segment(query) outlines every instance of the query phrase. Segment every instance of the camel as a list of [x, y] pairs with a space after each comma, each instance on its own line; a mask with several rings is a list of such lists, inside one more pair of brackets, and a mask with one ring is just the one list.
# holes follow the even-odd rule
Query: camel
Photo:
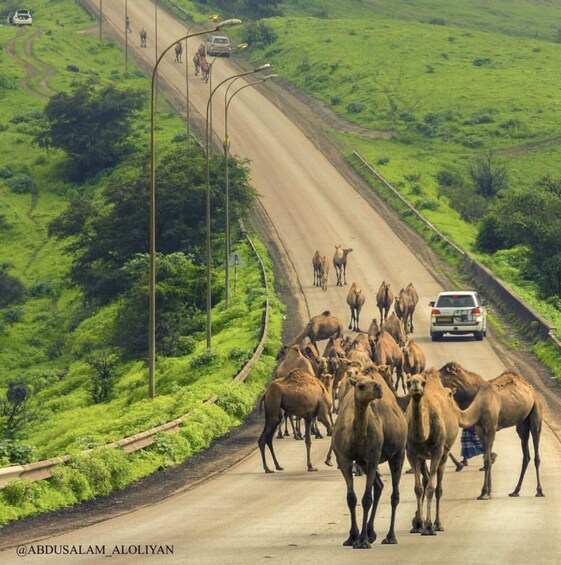
[[380, 323], [383, 324], [387, 318], [390, 309], [393, 301], [394, 296], [389, 284], [384, 281], [383, 280], [377, 292], [376, 297], [377, 306], [379, 310], [380, 314]]
[[318, 471], [313, 466], [311, 460], [311, 430], [312, 420], [316, 418], [325, 425], [329, 436], [333, 430], [328, 416], [330, 410], [331, 396], [318, 378], [299, 369], [293, 369], [287, 376], [272, 381], [263, 395], [262, 402], [265, 407], [265, 423], [264, 428], [258, 440], [264, 470], [267, 474], [274, 472], [267, 465], [264, 447], [268, 445], [276, 470], [283, 471], [273, 450], [273, 440], [275, 431], [281, 420], [281, 410], [305, 420], [305, 440], [307, 456], [307, 471]]
[[321, 286], [321, 271], [320, 273], [321, 265], [321, 255], [317, 249], [314, 254], [312, 259], [313, 273], [313, 286]]
[[181, 42], [179, 40], [175, 45], [174, 52], [175, 50], [175, 62], [181, 63], [182, 61], [183, 46]]
[[[378, 468], [379, 464], [387, 461], [390, 467], [392, 484], [390, 528], [382, 544], [396, 544], [395, 525], [396, 512], [399, 501], [399, 484], [402, 470], [407, 434], [407, 426], [404, 414], [396, 403], [394, 396], [380, 375], [373, 373], [371, 378], [362, 376], [348, 380], [354, 388], [353, 395], [349, 392], [342, 400], [339, 414], [334, 427], [331, 446], [336, 455], [337, 463], [346, 483], [347, 491], [347, 503], [351, 518], [351, 525], [348, 538], [344, 541], [343, 545], [361, 549], [370, 548], [377, 536], [374, 529], [374, 521], [383, 486]], [[363, 512], [361, 530], [359, 531], [356, 515], [357, 498], [353, 483], [353, 462], [357, 463], [367, 476], [362, 502]]]
[[193, 57], [193, 62], [195, 69], [195, 73], [194, 71], [195, 76], [198, 76], [199, 73], [201, 68], [200, 57], [199, 53], [197, 51]]
[[522, 455], [522, 466], [518, 482], [513, 492], [508, 496], [518, 497], [530, 459], [529, 438], [531, 433], [534, 447], [534, 462], [537, 480], [536, 497], [545, 496], [541, 485], [539, 471], [540, 464], [539, 445], [542, 423], [542, 405], [534, 388], [517, 374], [504, 372], [493, 380], [487, 382], [478, 374], [468, 371], [455, 362], [449, 362], [438, 371], [444, 385], [454, 390], [454, 399], [459, 407], [458, 418], [462, 428], [476, 425], [476, 433], [485, 447], [484, 460], [485, 477], [481, 493], [478, 499], [485, 500], [492, 498], [491, 478], [492, 458], [492, 449], [496, 432], [502, 429], [515, 426], [521, 441]]
[[425, 370], [426, 363], [426, 359], [425, 355], [419, 346], [414, 340], [410, 340], [408, 344], [402, 349], [403, 359], [403, 372], [410, 375], [418, 374]]
[[197, 52], [200, 58], [205, 58], [206, 56], [206, 47], [205, 43], [201, 42], [198, 47]]
[[289, 347], [300, 343], [304, 338], [308, 337], [313, 345], [318, 341], [335, 337], [342, 337], [344, 330], [342, 323], [339, 319], [331, 315], [330, 311], [324, 311], [323, 313], [312, 317], [303, 330], [294, 338], [286, 344]]
[[331, 357], [345, 357], [346, 353], [341, 344], [341, 337], [335, 338], [331, 337], [328, 342], [324, 349], [323, 356], [329, 359]]
[[333, 258], [333, 264], [336, 272], [337, 280], [336, 286], [343, 286], [341, 279], [343, 276], [344, 285], [348, 284], [346, 283], [346, 270], [347, 260], [348, 254], [354, 250], [351, 248], [344, 248], [342, 244], [340, 244], [335, 246], [335, 252]]
[[376, 318], [373, 318], [368, 330], [368, 335], [370, 339], [371, 343], [372, 341], [376, 342], [378, 338], [380, 333], [380, 326], [379, 326]]
[[404, 391], [406, 391], [403, 374], [403, 361], [402, 352], [399, 346], [388, 332], [382, 330], [374, 350], [374, 359], [375, 363], [383, 365], [389, 365], [393, 371], [396, 370], [396, 376], [395, 389], [397, 392], [400, 380]]
[[[443, 531], [440, 515], [440, 502], [442, 495], [442, 484], [445, 467], [449, 452], [459, 432], [459, 425], [449, 394], [444, 387], [437, 372], [433, 370], [427, 373], [417, 374], [408, 378], [407, 385], [411, 399], [406, 412], [408, 427], [407, 456], [415, 476], [415, 492], [417, 500], [417, 509], [413, 519], [411, 533], [420, 533], [424, 535], [436, 535], [436, 531]], [[431, 511], [432, 501], [436, 493], [435, 521], [433, 525]], [[422, 514], [425, 498], [427, 503], [426, 517]], [[427, 473], [426, 461], [430, 461], [430, 467]], [[436, 476], [436, 489], [434, 484]]]
[[406, 333], [413, 333], [414, 329], [413, 324], [413, 316], [418, 300], [418, 295], [411, 282], [405, 289], [401, 289], [399, 294], [395, 299], [394, 309], [398, 317], [403, 323]]
[[402, 323], [395, 313], [396, 312], [392, 312], [392, 313], [381, 326], [381, 330], [382, 329], [390, 333], [400, 347], [404, 346], [407, 340], [407, 336], [404, 328]]
[[143, 27], [139, 33], [140, 37], [140, 47], [142, 48], [146, 48], [147, 46], [147, 33]]
[[360, 332], [359, 321], [360, 312], [365, 302], [365, 295], [355, 282], [353, 282], [349, 290], [346, 300], [351, 312], [351, 320], [349, 324], [348, 329]]
[[201, 80], [203, 80], [207, 83], [208, 83], [210, 75], [210, 68], [211, 70], [210, 64], [207, 60], [206, 57], [199, 57], [200, 62]]
[[327, 291], [327, 285], [329, 270], [329, 263], [325, 255], [320, 258], [320, 285], [323, 291]]

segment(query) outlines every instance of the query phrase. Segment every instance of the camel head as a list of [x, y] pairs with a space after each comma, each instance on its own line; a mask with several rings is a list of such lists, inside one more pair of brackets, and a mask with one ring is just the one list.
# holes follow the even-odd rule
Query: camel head
[[349, 383], [354, 387], [355, 401], [360, 404], [367, 404], [382, 397], [382, 388], [377, 382], [367, 377], [360, 376], [357, 378], [349, 378]]
[[411, 396], [415, 400], [420, 400], [424, 394], [427, 382], [426, 377], [422, 374], [415, 375], [411, 375], [408, 377], [406, 382], [409, 396]]
[[345, 258], [349, 253], [350, 253], [354, 250], [351, 248], [347, 248], [345, 249], [344, 247], [343, 252]]

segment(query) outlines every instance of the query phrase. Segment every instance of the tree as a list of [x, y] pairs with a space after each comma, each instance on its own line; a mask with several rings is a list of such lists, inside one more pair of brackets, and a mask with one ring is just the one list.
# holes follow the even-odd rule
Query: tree
[[[71, 275], [73, 282], [82, 288], [87, 299], [105, 304], [126, 290], [129, 283], [122, 267], [135, 256], [149, 251], [149, 211], [150, 177], [146, 162], [140, 158], [131, 162], [127, 170], [115, 175], [103, 193], [103, 204], [95, 206], [84, 196], [74, 197], [67, 210], [49, 224], [49, 233], [57, 238], [69, 239], [68, 250], [74, 254]], [[200, 154], [187, 157], [183, 149], [177, 148], [162, 159], [157, 172], [156, 219], [156, 248], [161, 253], [187, 252], [191, 254], [195, 263], [204, 263], [205, 251], [206, 170], [204, 157]], [[247, 215], [255, 194], [248, 183], [248, 168], [246, 163], [232, 159], [230, 164], [231, 180], [230, 216], [232, 225]], [[224, 192], [223, 159], [217, 156], [210, 161], [211, 217], [211, 229], [214, 237], [224, 237]], [[216, 259], [222, 261], [223, 257], [217, 254]]]
[[4, 425], [8, 435], [12, 435], [19, 430], [28, 422], [32, 415], [29, 404], [30, 394], [27, 385], [10, 382], [4, 399], [0, 405], [0, 413], [5, 419]]
[[10, 304], [21, 301], [24, 295], [24, 286], [19, 279], [7, 273], [14, 266], [10, 263], [2, 263], [0, 266], [0, 308], [4, 307]]
[[117, 355], [108, 351], [101, 351], [92, 355], [87, 361], [88, 365], [93, 369], [89, 390], [93, 402], [97, 404], [108, 400], [115, 383], [118, 375], [117, 371], [118, 361]]
[[508, 172], [505, 166], [501, 163], [496, 162], [492, 153], [490, 152], [479, 158], [469, 169], [469, 173], [473, 181], [476, 188], [476, 192], [480, 195], [486, 198], [490, 198], [494, 197], [503, 189], [508, 188]]
[[[204, 320], [201, 311], [205, 307], [206, 293], [205, 267], [193, 264], [193, 258], [177, 251], [169, 255], [158, 254], [156, 260], [157, 279], [156, 292], [157, 315], [156, 322], [156, 346], [158, 351], [166, 356], [174, 354], [181, 337], [200, 330], [204, 327]], [[125, 356], [138, 357], [147, 354], [148, 341], [147, 337], [149, 284], [149, 256], [145, 254], [137, 256], [126, 264], [123, 270], [126, 274], [129, 282], [127, 291], [124, 295], [116, 320], [114, 336], [114, 343], [123, 349]], [[222, 288], [214, 280], [213, 287], [215, 293], [222, 293]]]
[[141, 92], [131, 89], [119, 90], [113, 86], [100, 87], [91, 80], [75, 87], [70, 94], [64, 92], [51, 97], [45, 108], [44, 113], [49, 126], [36, 134], [35, 141], [39, 146], [47, 148], [51, 147], [60, 148], [70, 157], [72, 165], [71, 175], [74, 180], [83, 180], [94, 176], [102, 170], [113, 167], [132, 151], [133, 147], [130, 136], [132, 130], [131, 117], [144, 106], [144, 96]]

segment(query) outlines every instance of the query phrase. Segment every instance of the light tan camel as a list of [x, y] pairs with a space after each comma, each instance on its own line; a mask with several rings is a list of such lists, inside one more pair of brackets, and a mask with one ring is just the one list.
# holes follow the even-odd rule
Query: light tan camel
[[377, 341], [380, 331], [380, 326], [379, 326], [376, 318], [373, 318], [368, 330], [368, 335], [370, 339], [371, 343]]
[[[392, 484], [390, 528], [382, 544], [396, 544], [395, 523], [396, 511], [399, 501], [399, 485], [403, 463], [407, 434], [407, 424], [403, 413], [396, 402], [393, 394], [380, 375], [373, 373], [372, 378], [362, 377], [350, 381], [354, 388], [354, 394], [348, 393], [342, 401], [340, 411], [334, 427], [331, 445], [347, 487], [347, 503], [351, 518], [351, 525], [348, 537], [342, 545], [361, 549], [370, 548], [377, 536], [374, 529], [374, 521], [383, 486], [378, 468], [379, 464], [387, 461], [390, 467]], [[356, 515], [357, 497], [355, 493], [353, 481], [353, 465], [354, 461], [360, 466], [366, 475], [366, 482], [362, 501], [363, 513], [361, 530], [359, 530]]]
[[343, 325], [339, 319], [331, 315], [330, 311], [324, 311], [324, 312], [311, 318], [302, 331], [285, 345], [289, 347], [300, 343], [304, 338], [308, 337], [312, 344], [316, 345], [316, 342], [322, 340], [332, 337], [342, 337], [344, 330]]
[[[458, 421], [449, 395], [444, 388], [437, 372], [431, 372], [414, 375], [408, 378], [407, 385], [411, 399], [406, 414], [408, 425], [407, 455], [415, 476], [415, 492], [417, 500], [417, 509], [413, 519], [411, 533], [420, 533], [424, 535], [435, 535], [437, 531], [443, 531], [440, 516], [440, 502], [442, 495], [442, 484], [445, 467], [449, 452], [459, 432]], [[431, 510], [432, 500], [436, 493], [435, 521], [433, 525]], [[423, 510], [425, 498], [427, 506], [425, 518]], [[427, 474], [426, 461], [430, 461], [430, 467]]]
[[380, 314], [380, 323], [383, 324], [387, 318], [394, 298], [393, 292], [390, 287], [390, 283], [387, 283], [383, 280], [377, 292], [376, 297], [377, 306], [379, 310]]
[[400, 347], [404, 346], [407, 340], [407, 336], [405, 330], [401, 321], [393, 311], [392, 313], [386, 320], [382, 325], [381, 329], [382, 329], [390, 333]]
[[329, 271], [329, 263], [325, 255], [321, 257], [320, 264], [320, 284], [323, 291], [327, 291], [327, 286]]
[[361, 310], [365, 302], [366, 297], [361, 288], [353, 281], [349, 290], [346, 300], [351, 312], [351, 318], [348, 329], [360, 332], [359, 323], [359, 318]]
[[458, 414], [461, 427], [476, 426], [476, 432], [484, 447], [484, 465], [485, 475], [481, 494], [477, 499], [486, 500], [492, 497], [491, 479], [492, 457], [492, 449], [496, 432], [502, 429], [515, 426], [521, 441], [522, 453], [522, 466], [518, 482], [513, 492], [508, 496], [518, 497], [530, 459], [529, 438], [531, 433], [534, 447], [534, 462], [537, 480], [536, 497], [544, 496], [540, 480], [539, 469], [540, 465], [539, 446], [542, 423], [542, 404], [533, 387], [519, 376], [513, 373], [505, 372], [490, 381], [485, 381], [480, 375], [466, 370], [457, 363], [452, 362], [443, 366], [439, 371], [440, 377], [444, 385], [454, 390], [454, 399], [463, 411]]
[[403, 374], [403, 359], [401, 349], [390, 334], [382, 329], [374, 350], [374, 359], [375, 363], [383, 365], [389, 365], [396, 374], [395, 390], [398, 391], [399, 382], [401, 382], [404, 392], [406, 389]]
[[335, 269], [337, 280], [336, 286], [343, 286], [342, 278], [343, 276], [344, 284], [345, 286], [347, 284], [346, 279], [346, 270], [347, 260], [348, 254], [354, 250], [351, 248], [344, 248], [342, 244], [335, 246], [335, 252], [333, 258], [333, 264]]
[[314, 254], [312, 259], [313, 273], [313, 286], [320, 286], [321, 284], [320, 272], [321, 264], [321, 254], [317, 249]]
[[418, 374], [424, 371], [426, 364], [426, 357], [424, 353], [417, 343], [413, 340], [410, 340], [406, 346], [402, 348], [403, 360], [403, 372], [410, 375]]
[[274, 472], [267, 465], [264, 448], [268, 445], [276, 470], [283, 470], [276, 457], [273, 447], [273, 440], [275, 431], [281, 420], [281, 409], [296, 417], [302, 417], [305, 421], [305, 439], [308, 471], [316, 471], [311, 462], [311, 428], [312, 420], [316, 418], [325, 425], [330, 436], [332, 429], [329, 419], [331, 396], [318, 378], [299, 369], [294, 369], [285, 377], [274, 380], [270, 383], [261, 400], [265, 407], [265, 423], [264, 428], [258, 440], [264, 471], [268, 473]]

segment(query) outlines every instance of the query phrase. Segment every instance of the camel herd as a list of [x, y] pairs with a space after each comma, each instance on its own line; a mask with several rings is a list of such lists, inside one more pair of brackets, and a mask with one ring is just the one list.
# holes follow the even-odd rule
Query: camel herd
[[[345, 337], [343, 323], [327, 310], [313, 317], [298, 334], [281, 348], [273, 378], [262, 398], [266, 423], [258, 441], [265, 473], [275, 472], [267, 466], [265, 447], [269, 448], [276, 470], [282, 470], [274, 451], [273, 440], [278, 427], [278, 438], [288, 437], [290, 423], [294, 439], [302, 439], [298, 421], [304, 420], [308, 471], [316, 471], [311, 462], [311, 436], [321, 437], [318, 421], [332, 438], [325, 464], [330, 465], [333, 452], [346, 484], [351, 527], [344, 545], [367, 549], [375, 540], [374, 521], [383, 485], [378, 465], [388, 462], [392, 484], [390, 528], [382, 544], [396, 544], [395, 522], [402, 468], [406, 457], [412, 468], [417, 506], [410, 532], [431, 535], [443, 530], [440, 512], [445, 466], [460, 429], [474, 426], [484, 448], [484, 480], [479, 500], [491, 499], [492, 448], [497, 430], [515, 426], [522, 445], [522, 466], [518, 482], [510, 496], [518, 497], [530, 459], [529, 439], [532, 435], [537, 483], [536, 496], [544, 496], [539, 473], [539, 443], [542, 421], [541, 403], [533, 387], [518, 375], [506, 372], [489, 382], [452, 361], [439, 369], [426, 369], [426, 355], [410, 335], [414, 330], [413, 317], [419, 298], [412, 282], [394, 295], [389, 283], [382, 281], [375, 297], [381, 320], [374, 318], [366, 332], [360, 329], [360, 312], [366, 300], [365, 293], [353, 282], [346, 296], [351, 315], [348, 327], [355, 335]], [[326, 289], [329, 264], [326, 257], [317, 252], [313, 256], [314, 285]], [[337, 245], [333, 259], [338, 286], [346, 285], [346, 258], [352, 250]], [[357, 519], [357, 496], [354, 489], [354, 474], [364, 474], [366, 482], [361, 501], [363, 509], [361, 525]], [[321, 355], [318, 349], [318, 341], [328, 340]]]

